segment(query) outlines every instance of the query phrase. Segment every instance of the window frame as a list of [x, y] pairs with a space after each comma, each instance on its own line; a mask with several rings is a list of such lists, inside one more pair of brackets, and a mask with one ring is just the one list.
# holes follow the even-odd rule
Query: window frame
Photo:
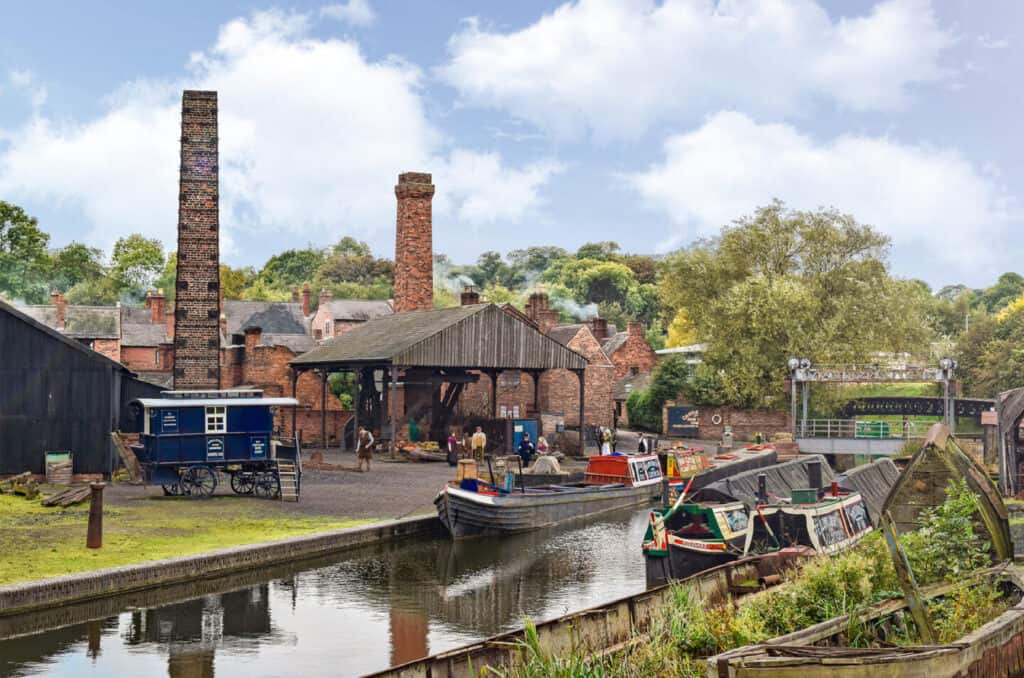
[[204, 414], [205, 434], [222, 434], [227, 432], [226, 419], [226, 406], [206, 406]]

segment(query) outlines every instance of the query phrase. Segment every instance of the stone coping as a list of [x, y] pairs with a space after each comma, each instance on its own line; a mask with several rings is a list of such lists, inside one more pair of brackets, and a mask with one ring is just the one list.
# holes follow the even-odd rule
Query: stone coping
[[19, 614], [38, 609], [95, 599], [162, 585], [223, 575], [228, 573], [330, 554], [352, 548], [422, 534], [440, 533], [442, 525], [436, 516], [402, 519], [223, 549], [196, 554], [96, 570], [0, 587], [0, 616]]

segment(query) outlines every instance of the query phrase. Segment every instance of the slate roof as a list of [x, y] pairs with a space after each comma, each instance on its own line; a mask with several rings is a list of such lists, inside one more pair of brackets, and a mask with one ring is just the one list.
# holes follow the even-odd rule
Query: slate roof
[[[65, 313], [65, 329], [61, 332], [66, 336], [78, 339], [117, 339], [120, 335], [120, 315], [119, 308], [115, 306], [110, 307], [67, 305]], [[19, 307], [20, 311], [52, 329], [56, 329], [57, 321], [57, 311], [55, 306], [48, 305], [27, 305]]]
[[279, 346], [283, 346], [287, 348], [297, 355], [305, 353], [316, 347], [316, 341], [308, 335], [282, 334], [261, 334], [260, 343], [264, 345]]
[[124, 373], [133, 374], [120, 363], [109, 358], [89, 348], [80, 342], [56, 330], [27, 313], [24, 308], [17, 308], [0, 300], [0, 312], [6, 313], [72, 348], [84, 353], [94, 360], [101, 361], [115, 367]]
[[632, 392], [646, 390], [650, 385], [652, 376], [650, 372], [633, 375], [627, 375], [615, 382], [613, 389], [613, 399], [617, 401], [626, 401]]
[[606, 355], [611, 356], [625, 344], [628, 338], [628, 332], [617, 332], [606, 339], [602, 346], [602, 349]]
[[555, 326], [548, 331], [548, 336], [566, 346], [572, 341], [584, 326], [583, 324], [572, 324], [570, 325], [559, 325]]
[[300, 302], [280, 302], [225, 300], [222, 306], [222, 313], [226, 316], [228, 337], [234, 334], [242, 334], [247, 327], [260, 327], [264, 335], [301, 335], [309, 333], [309, 323], [302, 314], [302, 306]]
[[153, 322], [150, 309], [145, 307], [121, 306], [121, 346], [154, 347], [159, 345], [172, 342], [172, 338], [167, 335], [165, 321]]
[[479, 304], [442, 309], [399, 313], [369, 320], [340, 336], [326, 341], [320, 346], [291, 362], [298, 367], [326, 364], [381, 363], [410, 366], [521, 369], [584, 369], [587, 363], [585, 358], [493, 304]]
[[169, 371], [137, 371], [137, 375], [138, 379], [157, 386], [168, 389], [173, 389], [173, 372]]
[[328, 303], [328, 308], [334, 320], [350, 320], [361, 321], [393, 314], [391, 302], [386, 300], [345, 300], [333, 300]]

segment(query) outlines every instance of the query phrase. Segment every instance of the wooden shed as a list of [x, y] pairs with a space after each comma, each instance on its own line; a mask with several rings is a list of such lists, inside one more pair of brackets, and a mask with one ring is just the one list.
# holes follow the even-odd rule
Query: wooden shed
[[110, 434], [118, 429], [127, 404], [134, 397], [153, 394], [157, 387], [138, 381], [123, 365], [48, 327], [8, 304], [0, 302], [0, 422], [0, 476], [30, 471], [39, 474], [45, 473], [45, 451], [70, 451], [73, 455], [73, 473], [78, 474], [109, 474], [117, 464]]

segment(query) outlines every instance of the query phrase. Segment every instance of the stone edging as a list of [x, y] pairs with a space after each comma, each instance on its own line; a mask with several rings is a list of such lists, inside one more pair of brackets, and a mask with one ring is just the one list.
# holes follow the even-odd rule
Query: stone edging
[[410, 536], [433, 533], [442, 527], [437, 516], [404, 519], [224, 549], [197, 554], [80, 573], [0, 587], [0, 617], [75, 602], [79, 602], [172, 583], [222, 575], [232, 572], [300, 559], [326, 555], [348, 549]]

